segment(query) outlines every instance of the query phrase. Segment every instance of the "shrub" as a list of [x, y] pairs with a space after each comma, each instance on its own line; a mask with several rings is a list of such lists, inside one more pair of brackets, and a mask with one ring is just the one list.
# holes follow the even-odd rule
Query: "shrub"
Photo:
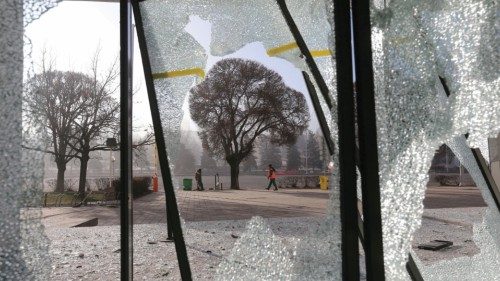
[[455, 175], [436, 175], [435, 178], [436, 181], [440, 183], [441, 186], [458, 186], [459, 184], [459, 176]]
[[98, 190], [104, 190], [108, 188], [109, 186], [110, 179], [108, 178], [98, 178], [93, 182], [95, 182], [95, 186], [97, 189]]
[[142, 176], [144, 177], [134, 177], [132, 183], [133, 198], [137, 198], [145, 195], [150, 193], [149, 187], [151, 186], [151, 181], [152, 181], [151, 177], [146, 177]]
[[[132, 181], [132, 194], [134, 199], [146, 195], [150, 193], [149, 187], [151, 186], [151, 181], [152, 181], [151, 177], [143, 176], [139, 177], [134, 177]], [[118, 195], [119, 193], [120, 195], [120, 179], [114, 179], [112, 182], [112, 187], [114, 191], [114, 197], [119, 200]], [[109, 193], [109, 189], [108, 187], [108, 191]]]

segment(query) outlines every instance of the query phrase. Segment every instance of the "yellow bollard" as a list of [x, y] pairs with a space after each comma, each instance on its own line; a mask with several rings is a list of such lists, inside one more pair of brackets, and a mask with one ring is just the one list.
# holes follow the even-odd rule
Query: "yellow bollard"
[[328, 176], [319, 176], [320, 182], [320, 189], [323, 190], [328, 190], [329, 178]]

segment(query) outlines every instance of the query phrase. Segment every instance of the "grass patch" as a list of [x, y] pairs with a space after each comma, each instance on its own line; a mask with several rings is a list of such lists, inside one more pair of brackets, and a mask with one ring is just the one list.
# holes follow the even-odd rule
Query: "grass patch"
[[[52, 192], [48, 192], [43, 194], [42, 203], [44, 207], [63, 206], [72, 206], [76, 202], [80, 202], [80, 200], [76, 198], [76, 193], [74, 192], [56, 193]], [[105, 197], [105, 193], [92, 193], [87, 197], [86, 202], [94, 202], [103, 201]]]

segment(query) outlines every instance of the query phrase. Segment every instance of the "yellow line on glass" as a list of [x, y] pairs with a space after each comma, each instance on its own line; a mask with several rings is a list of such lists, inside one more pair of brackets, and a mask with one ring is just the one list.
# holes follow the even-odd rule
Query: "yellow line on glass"
[[205, 77], [205, 73], [203, 69], [198, 67], [194, 68], [192, 68], [177, 70], [169, 71], [158, 73], [154, 73], [153, 75], [153, 79], [157, 79], [168, 78], [178, 77], [194, 75], [198, 76], [203, 79]]
[[[203, 79], [205, 78], [205, 71], [199, 67], [184, 69], [168, 71], [153, 74], [153, 79], [158, 79], [179, 77], [186, 76], [196, 75]], [[280, 46], [271, 48], [266, 51], [269, 56], [276, 56], [282, 53], [289, 51], [293, 49], [298, 48], [297, 42], [289, 42], [291, 43], [284, 44]], [[313, 58], [331, 56], [332, 52], [328, 49], [323, 49], [319, 50], [310, 50], [311, 54]]]
[[[293, 49], [298, 48], [298, 46], [296, 42], [290, 42], [277, 47], [274, 47], [267, 50], [267, 54], [270, 56], [276, 56], [282, 53], [289, 51]], [[312, 57], [318, 57], [331, 56], [332, 52], [328, 49], [322, 49], [320, 50], [310, 50]]]
[[298, 48], [298, 46], [296, 42], [291, 42], [280, 46], [271, 48], [267, 50], [267, 54], [270, 56], [275, 56], [281, 53], [286, 52], [292, 49]]

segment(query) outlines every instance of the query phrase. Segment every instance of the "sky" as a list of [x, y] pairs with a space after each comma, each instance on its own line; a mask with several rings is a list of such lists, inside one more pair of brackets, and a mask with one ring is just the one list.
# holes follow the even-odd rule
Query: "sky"
[[[85, 72], [89, 70], [90, 61], [97, 49], [101, 48], [101, 66], [104, 70], [119, 57], [119, 3], [112, 3], [63, 1], [27, 27], [26, 34], [31, 41], [32, 47], [32, 56], [35, 72], [41, 61], [41, 54], [44, 49], [48, 51], [55, 60], [57, 70], [73, 70]], [[260, 42], [253, 42], [245, 46], [236, 52], [224, 57], [236, 57], [252, 59], [258, 61], [281, 75], [288, 86], [304, 93], [310, 109], [311, 115], [310, 129], [317, 131], [318, 123], [314, 114], [300, 70], [285, 60], [274, 57], [268, 57], [265, 49]], [[141, 130], [145, 129], [151, 122], [141, 59], [137, 39], [134, 43], [134, 54], [133, 81], [136, 92], [134, 96], [134, 128]], [[209, 48], [210, 40], [210, 23], [203, 20], [196, 16], [191, 16], [186, 29], [205, 49], [208, 55], [206, 71], [223, 57], [211, 56]], [[196, 126], [187, 115], [183, 121], [183, 127], [196, 130]], [[183, 111], [188, 112], [186, 102]], [[116, 93], [117, 98], [120, 93]]]

